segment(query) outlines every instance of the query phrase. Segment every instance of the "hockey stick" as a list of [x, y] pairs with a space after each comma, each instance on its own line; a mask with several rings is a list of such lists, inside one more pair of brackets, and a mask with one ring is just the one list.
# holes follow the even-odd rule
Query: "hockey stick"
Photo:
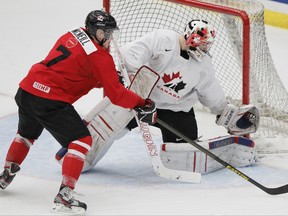
[[[135, 111], [133, 111], [134, 113], [135, 118], [140, 129], [140, 132], [142, 136], [148, 154], [153, 168], [156, 174], [161, 177], [167, 178], [173, 180], [186, 182], [193, 183], [199, 183], [201, 180], [201, 175], [200, 173], [177, 170], [170, 169], [164, 166], [160, 158], [159, 153], [157, 149], [157, 147], [153, 140], [153, 138], [149, 130], [149, 126], [148, 124], [144, 122], [140, 122]], [[120, 60], [121, 71], [127, 85], [129, 86], [131, 82], [130, 81], [123, 59], [118, 47], [117, 42], [113, 41], [117, 55], [119, 62]]]
[[210, 151], [206, 149], [180, 132], [163, 121], [161, 119], [157, 118], [157, 123], [181, 138], [189, 143], [193, 146], [209, 156], [221, 164], [228, 169], [254, 185], [267, 193], [271, 195], [275, 195], [287, 193], [288, 191], [288, 184], [275, 188], [268, 188], [262, 185], [249, 177], [237, 169], [221, 159], [214, 154]]

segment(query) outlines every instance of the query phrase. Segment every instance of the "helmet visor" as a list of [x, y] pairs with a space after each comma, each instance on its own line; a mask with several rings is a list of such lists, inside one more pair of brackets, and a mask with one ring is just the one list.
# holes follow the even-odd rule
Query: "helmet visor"
[[120, 32], [118, 28], [105, 28], [104, 33], [105, 39], [108, 40], [114, 40], [116, 41], [120, 36]]

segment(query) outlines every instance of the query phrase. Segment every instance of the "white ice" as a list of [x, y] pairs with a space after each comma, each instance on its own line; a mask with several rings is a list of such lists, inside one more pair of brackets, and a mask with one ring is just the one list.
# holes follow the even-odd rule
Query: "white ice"
[[[225, 169], [203, 176], [201, 184], [192, 184], [176, 182], [159, 177], [155, 175], [138, 131], [134, 130], [125, 137], [115, 143], [107, 154], [93, 170], [81, 176], [75, 191], [79, 193], [79, 198], [88, 204], [87, 215], [288, 215], [288, 194], [273, 196], [267, 194], [231, 171]], [[7, 150], [15, 134], [17, 126], [17, 108], [13, 99], [20, 80], [25, 76], [31, 65], [43, 59], [59, 35], [76, 25], [83, 26], [84, 20], [89, 11], [102, 8], [101, 0], [48, 0], [27, 0], [23, 1], [11, 0], [0, 0], [0, 24], [1, 28], [0, 41], [0, 100], [1, 104], [0, 113], [0, 167], [3, 167]], [[30, 151], [28, 156], [12, 184], [5, 190], [0, 190], [0, 215], [49, 215], [53, 200], [58, 190], [61, 179], [61, 168], [54, 160], [55, 153], [61, 146], [45, 131]], [[239, 169], [251, 178], [268, 187], [277, 187], [288, 183], [288, 156], [284, 154], [275, 156], [265, 156], [255, 166]], [[277, 69], [286, 87], [288, 86], [287, 60], [288, 52], [288, 31], [273, 27], [266, 26], [267, 40]], [[219, 127], [215, 126], [214, 116], [202, 113], [197, 113], [200, 135], [209, 138], [226, 132]], [[102, 90], [94, 90], [74, 105], [81, 115], [85, 115], [102, 97]], [[157, 144], [161, 143], [159, 130], [154, 128], [152, 132]]]

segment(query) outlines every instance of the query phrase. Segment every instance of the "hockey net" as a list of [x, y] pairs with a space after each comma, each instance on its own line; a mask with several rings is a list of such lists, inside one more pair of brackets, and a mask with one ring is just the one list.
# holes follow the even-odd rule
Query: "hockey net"
[[210, 52], [213, 57], [213, 63], [217, 77], [221, 84], [229, 101], [236, 105], [252, 103], [260, 109], [261, 117], [259, 130], [251, 136], [260, 141], [262, 148], [258, 150], [266, 153], [279, 152], [288, 152], [288, 113], [287, 109], [288, 105], [288, 96], [287, 91], [281, 81], [275, 68], [268, 46], [265, 34], [264, 17], [264, 8], [262, 4], [254, 0], [203, 0], [199, 1], [191, 0], [103, 0], [103, 5], [107, 11], [111, 13], [116, 19], [121, 32], [121, 36], [117, 41], [119, 46], [123, 45], [140, 37], [147, 33], [156, 29], [167, 28], [182, 33], [185, 25], [192, 19], [199, 18], [206, 20], [214, 26], [216, 30], [216, 38]]

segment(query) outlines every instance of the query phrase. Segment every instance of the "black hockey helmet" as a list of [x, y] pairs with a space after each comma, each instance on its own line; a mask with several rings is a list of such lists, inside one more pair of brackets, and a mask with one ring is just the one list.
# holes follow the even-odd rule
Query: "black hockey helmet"
[[88, 34], [95, 36], [96, 32], [98, 29], [102, 29], [105, 33], [106, 32], [113, 30], [119, 30], [117, 26], [117, 24], [115, 18], [104, 11], [100, 10], [93, 10], [95, 11], [91, 11], [87, 16], [85, 22], [85, 27]]

